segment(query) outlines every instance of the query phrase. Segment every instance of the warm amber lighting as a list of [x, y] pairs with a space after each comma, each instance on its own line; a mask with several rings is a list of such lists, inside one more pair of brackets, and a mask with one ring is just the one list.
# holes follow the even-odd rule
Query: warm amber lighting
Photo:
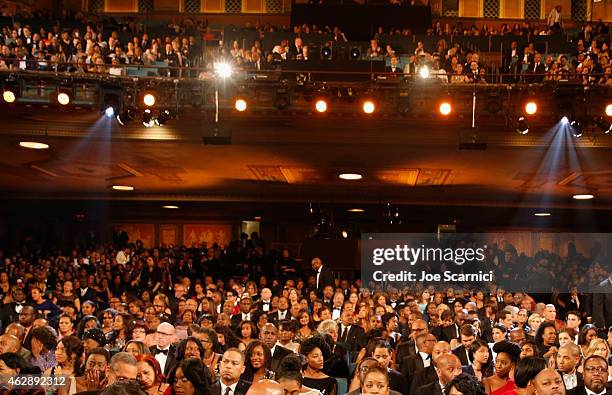
[[60, 92], [57, 96], [57, 100], [59, 104], [64, 106], [69, 104], [70, 102], [70, 95], [64, 92]]
[[179, 209], [179, 206], [175, 205], [165, 205], [163, 206], [162, 207], [162, 208], [169, 209]]
[[608, 104], [605, 109], [605, 112], [607, 116], [612, 117], [612, 104]]
[[39, 142], [25, 141], [21, 141], [18, 145], [24, 148], [41, 150], [44, 149], [48, 149], [50, 145], [43, 143]]
[[343, 174], [339, 174], [339, 178], [345, 180], [358, 180], [362, 179], [362, 175], [358, 173], [341, 173]]
[[535, 114], [537, 111], [537, 104], [534, 102], [529, 101], [525, 106], [525, 110], [526, 114], [531, 115]]
[[133, 186], [123, 185], [113, 185], [112, 188], [113, 190], [122, 191], [130, 191], [134, 190], [134, 188]]
[[372, 114], [375, 110], [375, 104], [371, 101], [365, 101], [362, 106], [364, 113], [368, 114]]
[[241, 99], [237, 99], [235, 102], [235, 109], [240, 112], [242, 112], [246, 110], [247, 108], [247, 103], [245, 100]]
[[327, 102], [323, 100], [318, 100], [315, 105], [316, 110], [321, 113], [325, 112], [327, 109]]
[[143, 101], [146, 106], [150, 107], [155, 105], [156, 99], [154, 95], [149, 93], [147, 94], [145, 94], [143, 98]]
[[448, 115], [451, 113], [452, 109], [452, 107], [450, 103], [448, 102], [444, 102], [440, 104], [439, 108], [439, 112], [443, 115]]
[[590, 194], [576, 194], [578, 195], [573, 195], [573, 199], [578, 200], [589, 200], [594, 198], [594, 195]]
[[5, 90], [3, 93], [3, 100], [7, 103], [11, 103], [15, 102], [16, 98], [16, 96], [14, 92], [10, 90]]
[[346, 211], [353, 213], [364, 213], [365, 211], [364, 209], [360, 208], [351, 208], [353, 209], [349, 209]]
[[547, 212], [538, 212], [534, 213], [534, 216], [539, 217], [547, 217], [551, 216], [551, 213]]

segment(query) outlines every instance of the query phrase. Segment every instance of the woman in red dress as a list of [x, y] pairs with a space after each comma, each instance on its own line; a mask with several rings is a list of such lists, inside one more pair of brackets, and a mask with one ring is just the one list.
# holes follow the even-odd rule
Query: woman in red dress
[[512, 377], [516, 363], [520, 357], [521, 349], [517, 344], [506, 341], [502, 341], [494, 344], [493, 351], [497, 354], [495, 362], [495, 375], [484, 379], [483, 382], [485, 389], [486, 395], [518, 395], [517, 388]]

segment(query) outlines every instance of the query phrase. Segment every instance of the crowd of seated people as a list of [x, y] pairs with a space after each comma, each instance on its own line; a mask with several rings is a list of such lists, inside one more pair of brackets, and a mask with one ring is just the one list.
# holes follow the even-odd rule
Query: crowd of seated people
[[[0, 272], [0, 362], [1, 375], [34, 374], [69, 377], [66, 388], [47, 388], [47, 393], [72, 394], [84, 391], [107, 393], [116, 386], [131, 385], [147, 394], [259, 394], [271, 385], [282, 393], [335, 394], [534, 394], [601, 394], [610, 389], [612, 332], [610, 306], [603, 302], [609, 296], [577, 292], [545, 294], [505, 291], [491, 283], [489, 289], [438, 288], [416, 284], [404, 288], [365, 289], [358, 279], [343, 278], [330, 270], [335, 265], [314, 257], [307, 268], [301, 268], [288, 251], [268, 251], [265, 241], [255, 233], [226, 245], [144, 248], [142, 243], [129, 244], [126, 232], [116, 232], [112, 245], [91, 245], [64, 253], [60, 249], [20, 248], [17, 252], [3, 251]], [[516, 272], [517, 259], [560, 261], [564, 266], [573, 261], [593, 261], [574, 253], [564, 259], [550, 254], [520, 258], [511, 244], [505, 242], [494, 255], [508, 276]]]
[[[99, 21], [83, 14], [63, 15], [79, 22], [78, 27], [64, 28], [60, 22], [35, 29], [26, 22], [35, 19], [50, 21], [67, 19], [54, 19], [48, 12], [40, 11], [33, 15], [16, 9], [9, 25], [0, 26], [0, 70], [33, 70], [84, 73], [99, 73], [124, 76], [139, 66], [155, 66], [151, 75], [182, 76], [197, 75], [182, 73], [180, 69], [197, 66], [212, 70], [214, 63], [222, 60], [231, 61], [238, 70], [268, 70], [280, 68], [285, 60], [319, 60], [324, 47], [332, 48], [351, 39], [338, 27], [301, 25], [290, 28], [269, 25], [249, 24], [238, 30], [254, 32], [256, 38], [252, 41], [233, 39], [229, 43], [212, 33], [204, 24], [187, 18], [179, 23], [170, 23], [162, 30], [148, 33], [136, 18]], [[572, 80], [586, 84], [612, 84], [612, 71], [610, 60], [609, 26], [603, 22], [585, 23], [579, 32], [570, 37], [572, 49], [567, 53], [542, 53], [537, 50], [533, 38], [547, 33], [530, 22], [510, 26], [502, 25], [499, 31], [487, 26], [465, 28], [460, 21], [454, 26], [438, 22], [426, 32], [427, 42], [417, 40], [410, 29], [378, 28], [372, 38], [370, 46], [358, 55], [363, 59], [382, 59], [387, 61], [387, 70], [392, 76], [417, 74], [422, 66], [427, 66], [430, 78], [435, 78], [444, 83], [460, 84], [465, 83], [517, 82], [540, 83], [547, 81]], [[490, 36], [495, 35], [516, 37], [502, 53], [501, 66], [486, 63], [473, 46], [452, 39], [458, 36]], [[273, 45], [263, 46], [267, 33], [286, 32], [290, 38], [281, 40]], [[409, 50], [394, 47], [396, 38], [410, 40]], [[324, 35], [325, 40], [313, 49], [309, 41], [316, 34]], [[205, 53], [202, 43], [212, 43], [218, 50]], [[512, 77], [499, 77], [507, 73]]]

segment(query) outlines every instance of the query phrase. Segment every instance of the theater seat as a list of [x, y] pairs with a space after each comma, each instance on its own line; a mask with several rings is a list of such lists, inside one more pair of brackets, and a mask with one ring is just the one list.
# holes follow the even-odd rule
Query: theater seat
[[335, 378], [337, 382], [338, 389], [337, 390], [337, 395], [344, 395], [347, 393], [348, 389], [348, 383], [347, 379], [343, 378]]

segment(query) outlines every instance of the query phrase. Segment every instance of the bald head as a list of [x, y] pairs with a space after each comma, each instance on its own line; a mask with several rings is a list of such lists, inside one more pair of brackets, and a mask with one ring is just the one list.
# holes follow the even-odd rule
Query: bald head
[[5, 334], [9, 334], [14, 336], [17, 337], [20, 342], [23, 341], [25, 334], [25, 327], [18, 323], [11, 323], [6, 327]]
[[532, 381], [537, 395], [566, 395], [565, 386], [563, 380], [560, 375], [555, 369], [547, 368], [538, 373]]
[[435, 363], [436, 359], [445, 354], [450, 354], [452, 351], [449, 343], [445, 341], [438, 341], [434, 346], [432, 352], [432, 359]]
[[166, 322], [159, 324], [156, 331], [157, 341], [157, 346], [161, 349], [165, 348], [175, 341], [175, 330], [174, 326]]
[[7, 352], [14, 353], [18, 353], [21, 347], [19, 339], [15, 335], [5, 333], [4, 335], [0, 336], [0, 354], [7, 353]]
[[284, 395], [284, 391], [280, 384], [272, 380], [264, 379], [252, 384], [248, 390], [246, 395]]
[[462, 373], [461, 363], [458, 357], [451, 353], [449, 354], [443, 354], [438, 357], [434, 362], [435, 369], [439, 379], [444, 386]]

